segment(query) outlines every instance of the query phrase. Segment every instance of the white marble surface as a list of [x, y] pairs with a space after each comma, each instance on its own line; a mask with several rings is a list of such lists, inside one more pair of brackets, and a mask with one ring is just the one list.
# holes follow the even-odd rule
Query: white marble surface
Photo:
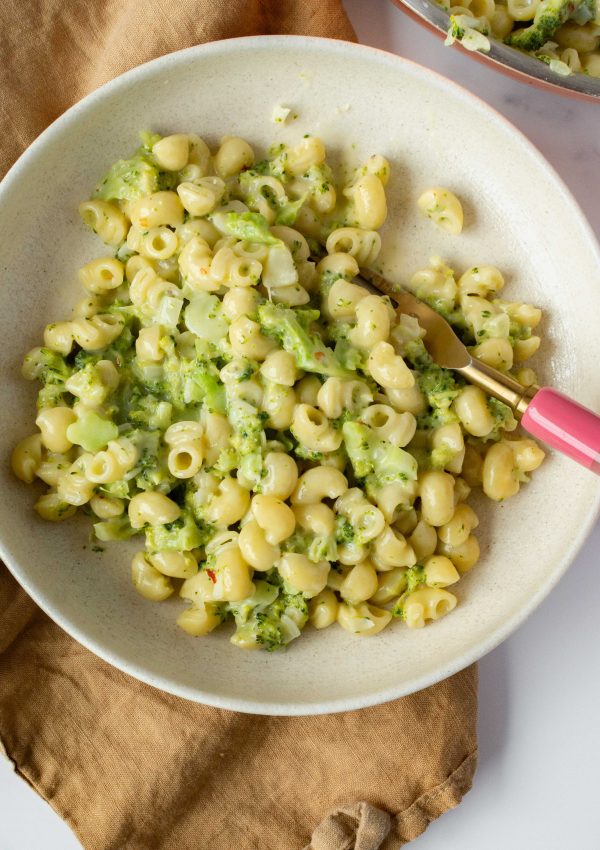
[[[597, 663], [600, 643], [600, 524], [557, 589], [515, 635], [480, 662], [480, 763], [473, 789], [458, 808], [438, 820], [412, 845], [419, 850], [483, 850], [596, 850], [600, 845], [600, 808], [598, 804], [597, 754], [600, 748], [600, 680]], [[459, 51], [444, 49], [440, 41], [403, 15], [387, 0], [345, 0], [345, 5], [361, 41], [399, 54], [429, 66], [463, 85], [500, 111], [535, 143], [567, 183], [600, 237], [600, 105], [560, 97], [520, 84], [474, 62]], [[81, 845], [44, 802], [11, 772], [8, 762], [0, 757], [0, 850], [37, 850], [42, 836], [45, 850], [75, 850]], [[591, 317], [591, 328], [596, 328], [599, 317]], [[566, 286], [577, 286], [577, 281], [565, 281]]]

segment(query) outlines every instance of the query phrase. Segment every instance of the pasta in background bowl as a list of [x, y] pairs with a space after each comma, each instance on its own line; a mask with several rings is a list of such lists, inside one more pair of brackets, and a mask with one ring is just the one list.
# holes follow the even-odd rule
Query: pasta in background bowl
[[[452, 277], [448, 266], [462, 270], [502, 268], [511, 297], [542, 306], [545, 342], [544, 375], [592, 407], [599, 403], [588, 380], [597, 342], [584, 336], [583, 314], [599, 307], [597, 248], [576, 206], [540, 156], [508, 125], [473, 98], [435, 75], [396, 57], [355, 46], [316, 39], [276, 38], [241, 39], [192, 49], [141, 67], [97, 92], [47, 130], [13, 169], [0, 191], [0, 222], [6, 237], [4, 288], [12, 293], [2, 318], [10, 371], [3, 389], [5, 457], [29, 428], [33, 399], [17, 378], [24, 345], [36, 345], [48, 319], [57, 320], [46, 330], [46, 342], [58, 354], [106, 350], [117, 344], [129, 311], [150, 305], [161, 314], [146, 315], [132, 342], [152, 382], [152, 364], [180, 353], [209, 334], [219, 320], [213, 310], [228, 310], [226, 330], [235, 355], [216, 365], [233, 373], [243, 359], [250, 373], [230, 375], [235, 387], [289, 388], [263, 413], [276, 465], [292, 451], [303, 467], [299, 471], [325, 470], [339, 520], [356, 510], [347, 481], [360, 486], [365, 474], [375, 475], [372, 457], [352, 457], [354, 431], [362, 437], [387, 424], [370, 407], [389, 401], [381, 364], [360, 367], [367, 393], [379, 396], [334, 428], [337, 383], [357, 375], [346, 364], [344, 376], [304, 368], [308, 377], [319, 373], [318, 384], [287, 410], [282, 400], [292, 392], [299, 396], [305, 380], [287, 342], [300, 331], [288, 322], [301, 314], [332, 257], [348, 257], [347, 247], [373, 261], [376, 237], [353, 245], [361, 232], [339, 232], [355, 224], [372, 233], [383, 221], [341, 220], [343, 227], [328, 227], [332, 241], [318, 271], [301, 245], [287, 292], [262, 293], [258, 304], [243, 306], [254, 286], [221, 289], [217, 266], [212, 283], [197, 286], [203, 295], [179, 302], [178, 287], [219, 256], [243, 277], [265, 263], [264, 244], [281, 244], [290, 253], [290, 225], [268, 220], [278, 198], [265, 192], [251, 200], [253, 173], [243, 143], [218, 146], [222, 133], [249, 140], [254, 151], [265, 151], [274, 140], [278, 149], [304, 154], [325, 139], [335, 179], [352, 190], [370, 168], [359, 170], [375, 150], [392, 165], [387, 187], [388, 216], [381, 230], [382, 252], [377, 262], [388, 276], [436, 299]], [[536, 474], [535, 483], [493, 511], [474, 501], [483, 551], [480, 565], [455, 586], [460, 605], [431, 628], [413, 631], [393, 623], [370, 642], [333, 628], [320, 633], [308, 625], [289, 653], [237, 653], [231, 646], [228, 632], [217, 629], [194, 641], [173, 623], [179, 615], [192, 634], [208, 631], [199, 614], [183, 615], [174, 594], [161, 606], [151, 606], [130, 587], [129, 566], [146, 595], [171, 595], [172, 581], [196, 589], [198, 564], [187, 552], [199, 546], [171, 548], [155, 541], [148, 556], [127, 541], [102, 550], [89, 539], [89, 519], [47, 524], [33, 518], [27, 491], [4, 470], [1, 511], [3, 555], [22, 584], [63, 627], [108, 661], [157, 686], [196, 700], [251, 712], [298, 714], [348, 709], [392, 698], [432, 683], [477, 658], [513, 630], [564, 571], [594, 518], [599, 496], [596, 478], [552, 455]], [[85, 475], [64, 480], [60, 502], [73, 507], [83, 481], [110, 487], [130, 471], [152, 475], [152, 463], [136, 468], [145, 449], [128, 430], [115, 434], [101, 408], [120, 379], [117, 357], [79, 358], [78, 368], [65, 379], [78, 405], [44, 405], [38, 422], [47, 449], [63, 454], [71, 448], [59, 438], [83, 447]], [[342, 571], [339, 588], [296, 542], [282, 553], [279, 576], [298, 593], [318, 626], [331, 618], [332, 596], [349, 631], [358, 631], [355, 612], [381, 590], [392, 600], [434, 590], [453, 608], [453, 595], [442, 586], [455, 579], [451, 551], [430, 552], [433, 579], [410, 575], [411, 563], [389, 565], [403, 572], [394, 588], [375, 588], [374, 582], [387, 574], [352, 558]], [[131, 244], [115, 263], [105, 248], [87, 236], [73, 212], [100, 176], [129, 149], [137, 127], [194, 132], [216, 151], [215, 172], [194, 173], [194, 162], [176, 161], [186, 137], [145, 142], [164, 172], [182, 170], [177, 186], [153, 186], [164, 209], [153, 222], [157, 210], [143, 200], [126, 200], [126, 219], [106, 194], [82, 207], [83, 217], [118, 248], [126, 237], [130, 219], [138, 228], [126, 240]], [[211, 530], [208, 546], [218, 535], [244, 535], [243, 545], [222, 539], [230, 569], [242, 575], [236, 559], [243, 548], [260, 573], [259, 546], [284, 547], [289, 519], [309, 523], [293, 482], [272, 501], [250, 486], [226, 523]], [[195, 417], [166, 417], [159, 424], [170, 476], [191, 482], [199, 455], [220, 446], [216, 431], [206, 443], [207, 425]], [[166, 495], [172, 487], [135, 487], [125, 522], [139, 529], [151, 519], [151, 529], [181, 523], [181, 505]], [[422, 199], [423, 190], [444, 185], [464, 202], [464, 228], [460, 238], [426, 220], [416, 205], [436, 217], [441, 196]], [[84, 501], [89, 501], [100, 526], [116, 529], [126, 494], [94, 491]], [[310, 237], [310, 227], [332, 209], [329, 182], [319, 175], [319, 201], [297, 204], [298, 228]], [[396, 463], [440, 447], [414, 444], [411, 419], [404, 434], [382, 442], [396, 448]], [[388, 342], [374, 333], [365, 311], [364, 326], [348, 327], [354, 343], [348, 348], [373, 353]], [[203, 223], [196, 233], [190, 228], [179, 254], [177, 277], [169, 263], [184, 208]], [[318, 464], [311, 452], [334, 454], [343, 441], [350, 461], [343, 470]], [[93, 308], [83, 305], [72, 323], [60, 324], [76, 299], [78, 268]], [[249, 450], [223, 477], [199, 482], [217, 490], [235, 467], [250, 479], [256, 473]], [[383, 515], [384, 525], [367, 543], [373, 560], [384, 558], [386, 528], [398, 519]], [[224, 198], [232, 205], [217, 217], [227, 181], [241, 172], [246, 196]], [[252, 58], [256, 84], [249, 98], [234, 83]], [[183, 308], [177, 353], [154, 327], [177, 323]], [[92, 369], [104, 398], [82, 405]], [[261, 260], [249, 255], [261, 242], [238, 229], [260, 227], [264, 239]], [[362, 299], [373, 310], [384, 310], [375, 325], [385, 324], [389, 309], [379, 297]], [[479, 304], [479, 322], [509, 314], [493, 303], [490, 309]], [[257, 592], [247, 569], [235, 603]], [[337, 267], [329, 285], [349, 288], [352, 275]], [[327, 331], [314, 351], [331, 371]], [[449, 155], [446, 139], [461, 137], [462, 157]], [[527, 337], [512, 340], [523, 356], [534, 351]], [[452, 517], [430, 517], [429, 527], [443, 528]], [[575, 296], [565, 288], [567, 278], [582, 282]], [[477, 520], [465, 507], [461, 524], [473, 527]], [[431, 474], [452, 477], [441, 470], [453, 459], [445, 457]], [[298, 177], [320, 163], [298, 162]], [[332, 446], [325, 446], [320, 431], [330, 429]], [[294, 616], [286, 608], [287, 628], [294, 633]], [[227, 99], [231, 115], [223, 122], [222, 100]], [[29, 361], [31, 374], [39, 367], [39, 353]], [[128, 299], [118, 299], [126, 274]], [[40, 513], [57, 509], [53, 496]], [[301, 198], [281, 198], [280, 208]], [[114, 288], [117, 302], [101, 291]], [[281, 285], [282, 265], [272, 280]], [[352, 66], [352, 89], [344, 83]], [[565, 528], [580, 528], [577, 540]], [[341, 522], [338, 545], [353, 545], [343, 540]]]

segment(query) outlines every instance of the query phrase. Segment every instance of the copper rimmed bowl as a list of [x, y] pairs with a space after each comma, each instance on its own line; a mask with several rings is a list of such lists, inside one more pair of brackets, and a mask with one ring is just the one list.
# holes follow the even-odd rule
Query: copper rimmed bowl
[[[551, 71], [545, 63], [492, 37], [490, 52], [486, 53], [468, 51], [457, 42], [453, 46], [465, 52], [472, 58], [523, 82], [571, 97], [600, 101], [600, 79], [583, 74], [574, 74], [567, 76], [561, 76]], [[441, 38], [446, 38], [449, 20], [448, 13], [433, 0], [392, 0], [396, 5], [411, 18], [435, 33]]]

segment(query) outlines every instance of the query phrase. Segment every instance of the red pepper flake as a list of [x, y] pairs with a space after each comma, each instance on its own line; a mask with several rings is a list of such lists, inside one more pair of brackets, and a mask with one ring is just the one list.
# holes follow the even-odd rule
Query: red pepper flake
[[324, 352], [318, 351], [315, 354], [315, 358], [319, 360], [323, 359], [324, 355]]
[[206, 571], [212, 583], [216, 583], [217, 579], [214, 570], [210, 569], [207, 569]]

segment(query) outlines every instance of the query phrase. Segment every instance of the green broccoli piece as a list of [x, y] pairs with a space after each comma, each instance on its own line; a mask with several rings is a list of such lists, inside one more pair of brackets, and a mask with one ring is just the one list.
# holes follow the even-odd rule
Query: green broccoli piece
[[99, 540], [105, 542], [119, 540], [126, 540], [140, 532], [131, 527], [128, 516], [124, 515], [122, 516], [98, 522], [93, 525], [95, 537]]
[[419, 372], [417, 379], [419, 387], [427, 399], [430, 410], [418, 417], [418, 427], [436, 427], [447, 422], [456, 421], [456, 417], [450, 408], [464, 383], [461, 378], [457, 379], [452, 371], [438, 366], [427, 352], [421, 339], [416, 339], [409, 342], [405, 347], [405, 356], [410, 365]]
[[333, 561], [337, 560], [337, 543], [335, 534], [331, 535], [319, 535], [303, 530], [297, 529], [282, 545], [283, 551], [304, 554], [315, 564], [323, 560]]
[[44, 383], [63, 383], [71, 374], [72, 370], [68, 365], [64, 357], [60, 354], [47, 348], [37, 348], [30, 352], [24, 359], [23, 370], [24, 374], [28, 377], [32, 374], [34, 380], [38, 380]]
[[207, 524], [196, 522], [189, 511], [184, 510], [179, 518], [173, 522], [166, 525], [148, 526], [145, 530], [147, 547], [152, 551], [169, 550], [189, 551], [205, 545], [214, 534], [214, 528]]
[[424, 568], [421, 565], [417, 564], [407, 570], [405, 578], [407, 583], [405, 590], [396, 602], [391, 610], [392, 615], [397, 618], [404, 619], [404, 604], [409, 595], [425, 583], [426, 577]]
[[295, 201], [291, 201], [286, 199], [281, 204], [280, 202], [275, 222], [278, 225], [292, 226], [295, 222], [297, 215], [305, 201], [307, 196], [304, 195]]
[[200, 390], [201, 399], [205, 406], [208, 412], [224, 414], [226, 410], [225, 393], [224, 387], [219, 378], [218, 370], [213, 361], [197, 358], [190, 374], [191, 379], [197, 386]]
[[[111, 359], [115, 364], [119, 368], [133, 359], [135, 355], [134, 337], [130, 326], [133, 320], [133, 316], [126, 316], [126, 323], [118, 337], [107, 347], [100, 352], [96, 352], [98, 359]], [[116, 312], [111, 307], [109, 311]]]
[[156, 396], [139, 387], [139, 392], [129, 394], [129, 411], [123, 421], [127, 421], [135, 426], [142, 426], [149, 430], [158, 429], [162, 431], [166, 430], [171, 423], [172, 413], [172, 405], [168, 402], [162, 401]]
[[162, 137], [157, 133], [153, 133], [150, 131], [144, 130], [139, 133], [139, 137], [141, 141], [141, 149], [148, 153], [151, 153], [153, 147]]
[[499, 437], [502, 430], [513, 431], [517, 426], [517, 422], [510, 407], [496, 398], [488, 396], [487, 403], [495, 422], [493, 434], [493, 438]]
[[138, 448], [139, 456], [134, 471], [136, 475], [135, 481], [136, 485], [140, 490], [157, 489], [164, 492], [173, 488], [178, 482], [169, 472], [167, 464], [167, 449], [161, 446], [161, 431], [155, 430], [135, 429], [124, 434]]
[[460, 389], [451, 370], [444, 369], [432, 363], [418, 377], [418, 383], [421, 390], [426, 397], [430, 406], [434, 408], [448, 409], [453, 401], [459, 393]]
[[336, 532], [335, 530], [336, 541], [340, 543], [352, 543], [355, 537], [355, 532], [353, 526], [345, 517], [337, 516], [336, 519]]
[[117, 425], [92, 411], [82, 412], [78, 419], [67, 427], [67, 437], [74, 444], [80, 446], [89, 452], [97, 452], [104, 448], [111, 440], [118, 439], [119, 433]]
[[377, 484], [382, 485], [400, 480], [415, 480], [417, 475], [417, 464], [414, 458], [406, 451], [384, 440], [379, 439], [371, 428], [361, 423], [348, 421], [344, 423], [342, 430], [345, 448], [352, 465], [355, 474], [359, 479], [374, 475], [375, 481], [371, 477], [371, 484]]
[[107, 201], [118, 200], [127, 200], [132, 201], [159, 191], [159, 170], [150, 160], [148, 155], [141, 148], [133, 157], [127, 160], [120, 160], [114, 163], [106, 175], [96, 186], [93, 197]]
[[356, 348], [346, 339], [342, 338], [338, 338], [334, 350], [335, 355], [342, 367], [353, 372], [359, 369], [364, 371], [368, 360], [368, 351]]
[[192, 360], [172, 354], [163, 360], [163, 372], [164, 380], [161, 384], [150, 388], [154, 392], [162, 396], [164, 400], [168, 401], [178, 410], [186, 410], [190, 405], [204, 403], [209, 411], [221, 413], [225, 412], [225, 399], [223, 386], [218, 377], [218, 369], [210, 360], [198, 357]]
[[[308, 619], [308, 609], [307, 602], [301, 594], [288, 592], [285, 588], [268, 584], [277, 591], [277, 596], [268, 604], [259, 604], [243, 623], [239, 625], [232, 639], [232, 643], [248, 647], [259, 645], [268, 651], [272, 651], [284, 647], [294, 639], [299, 636]], [[267, 592], [261, 588], [260, 595], [263, 599], [267, 599]]]
[[73, 363], [75, 371], [81, 371], [87, 367], [94, 366], [104, 357], [97, 351], [93, 352], [82, 349], [77, 353], [73, 359]]
[[278, 587], [266, 581], [260, 580], [255, 580], [255, 591], [253, 595], [239, 602], [231, 603], [228, 604], [228, 610], [232, 613], [236, 623], [239, 626], [246, 624], [254, 614], [261, 613], [278, 598], [279, 591]]
[[[303, 322], [302, 312], [279, 304], [268, 303], [259, 307], [259, 321], [266, 334], [279, 340], [285, 350], [293, 355], [299, 368], [309, 372], [330, 376], [341, 377], [351, 377], [352, 373], [341, 365], [334, 352], [326, 346], [320, 336], [309, 331]], [[303, 311], [312, 315], [315, 311]]]
[[99, 491], [107, 495], [122, 499], [130, 499], [132, 494], [130, 491], [129, 481], [122, 480], [116, 482], [102, 485], [99, 487]]
[[426, 579], [424, 566], [417, 564], [407, 569], [406, 573], [407, 587], [405, 592], [410, 593], [417, 589], [420, 585], [424, 583]]
[[234, 396], [227, 399], [228, 416], [233, 432], [231, 439], [231, 446], [237, 452], [239, 459], [239, 467], [245, 477], [256, 483], [260, 480], [263, 466], [262, 450], [264, 435], [264, 416], [251, 404]]
[[429, 464], [432, 469], [444, 469], [446, 465], [454, 458], [456, 454], [454, 450], [447, 445], [441, 445], [432, 450], [429, 461]]
[[489, 27], [485, 18], [478, 18], [463, 14], [461, 15], [451, 15], [445, 45], [451, 45], [457, 40], [467, 49], [471, 51], [476, 51], [489, 52], [491, 46], [488, 37]]
[[35, 348], [25, 357], [22, 368], [22, 375], [29, 380], [37, 380], [44, 384], [38, 394], [38, 407], [43, 408], [65, 404], [64, 396], [65, 390], [64, 386], [65, 382], [72, 374], [72, 370], [63, 356], [58, 353], [46, 348]]
[[456, 16], [451, 15], [449, 20], [450, 20], [447, 37], [447, 44], [450, 45], [456, 40], [460, 41], [465, 34], [465, 30], [463, 26], [457, 21]]
[[544, 0], [537, 9], [532, 25], [514, 31], [507, 37], [506, 42], [514, 47], [527, 51], [539, 50], [553, 35], [560, 26], [575, 16], [582, 16], [581, 21], [589, 20], [595, 15], [595, 0]]
[[220, 220], [221, 225], [227, 235], [251, 242], [274, 245], [282, 242], [276, 237], [270, 232], [268, 223], [262, 214], [251, 212], [240, 213], [230, 212], [225, 214], [222, 221]]

